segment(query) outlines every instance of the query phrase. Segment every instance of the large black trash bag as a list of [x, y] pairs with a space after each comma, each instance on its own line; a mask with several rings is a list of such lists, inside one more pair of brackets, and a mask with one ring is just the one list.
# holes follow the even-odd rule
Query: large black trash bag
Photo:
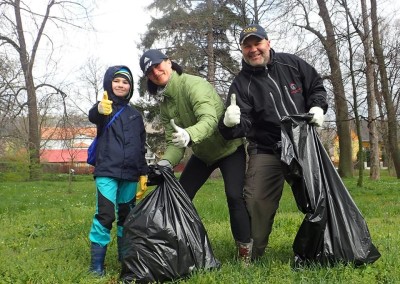
[[281, 160], [284, 165], [286, 180], [291, 186], [299, 210], [304, 213], [305, 217], [294, 240], [293, 246], [296, 266], [317, 262], [323, 265], [334, 264], [339, 262], [360, 265], [375, 262], [381, 255], [372, 243], [367, 224], [342, 181], [324, 148], [314, 126], [307, 124], [311, 117], [307, 114], [301, 114], [282, 118], [282, 125]]
[[215, 258], [204, 226], [194, 206], [175, 177], [171, 169], [164, 167], [158, 167], [163, 177], [163, 181], [134, 208], [126, 219], [124, 227], [121, 265], [122, 263], [121, 279], [126, 283], [134, 282], [138, 283], [161, 282], [187, 277], [195, 270], [219, 268], [221, 263]]

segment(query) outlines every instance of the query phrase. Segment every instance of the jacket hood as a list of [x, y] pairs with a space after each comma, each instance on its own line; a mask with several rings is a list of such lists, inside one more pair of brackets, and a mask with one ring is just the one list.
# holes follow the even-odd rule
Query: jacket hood
[[133, 78], [131, 70], [126, 66], [122, 65], [115, 65], [117, 66], [112, 66], [108, 68], [104, 76], [103, 85], [104, 90], [108, 92], [109, 99], [113, 101], [114, 103], [119, 104], [127, 104], [132, 97], [133, 95], [134, 83], [132, 79], [132, 84], [127, 96], [123, 97], [118, 97], [113, 93], [112, 88], [112, 81], [115, 73], [122, 68], [126, 69], [130, 72], [131, 78]]

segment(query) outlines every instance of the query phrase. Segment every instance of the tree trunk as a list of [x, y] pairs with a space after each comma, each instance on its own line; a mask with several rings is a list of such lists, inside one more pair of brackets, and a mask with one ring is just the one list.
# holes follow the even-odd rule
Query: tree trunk
[[29, 144], [28, 148], [29, 150], [29, 156], [30, 162], [29, 166], [30, 170], [29, 177], [30, 175], [30, 180], [39, 180], [41, 175], [40, 156], [40, 142], [38, 124], [39, 126], [38, 117], [37, 100], [33, 81], [31, 73], [26, 81], [28, 101], [29, 139], [28, 138]]
[[16, 1], [14, 9], [15, 13], [16, 23], [19, 45], [19, 55], [22, 68], [24, 75], [26, 87], [27, 95], [29, 130], [28, 146], [30, 165], [29, 163], [30, 173], [30, 180], [38, 180], [40, 177], [40, 147], [38, 115], [36, 92], [33, 80], [33, 67], [34, 55], [32, 55], [31, 61], [29, 61], [27, 48], [25, 40], [20, 11], [20, 0]]
[[376, 0], [371, 0], [371, 17], [372, 25], [373, 47], [378, 66], [379, 71], [382, 90], [382, 94], [384, 99], [387, 110], [388, 128], [388, 142], [389, 150], [391, 154], [393, 161], [396, 173], [397, 178], [400, 178], [400, 152], [398, 147], [397, 130], [396, 112], [393, 103], [392, 96], [389, 89], [389, 85], [387, 73], [383, 51], [381, 44], [379, 32], [379, 24], [377, 14], [377, 10]]
[[[357, 90], [355, 74], [354, 69], [354, 55], [352, 41], [350, 36], [350, 32], [349, 13], [348, 9], [346, 7], [346, 17], [347, 37], [349, 49], [349, 64], [351, 81], [353, 97], [353, 108], [355, 120], [357, 134], [358, 140], [358, 148], [359, 150], [357, 154], [358, 160], [358, 177], [357, 186], [362, 188], [364, 177], [363, 179], [364, 173], [364, 154], [362, 142], [361, 127], [360, 117], [358, 111], [358, 105]], [[347, 5], [347, 3], [344, 4]]]
[[331, 76], [335, 105], [337, 111], [336, 116], [336, 120], [339, 142], [339, 173], [341, 177], [353, 177], [352, 152], [352, 146], [350, 126], [348, 108], [344, 90], [342, 74], [340, 68], [340, 61], [337, 52], [338, 48], [337, 47], [333, 25], [324, 0], [316, 0], [320, 9], [319, 14], [324, 23], [326, 34], [326, 40], [321, 40], [327, 53], [332, 75]]
[[380, 118], [378, 124], [379, 133], [381, 134], [382, 143], [383, 145], [382, 152], [382, 156], [383, 162], [385, 162], [387, 166], [389, 175], [394, 175], [393, 170], [394, 172], [394, 169], [393, 160], [391, 156], [391, 152], [389, 151], [388, 132], [388, 128], [387, 121], [384, 120], [385, 114], [384, 105], [383, 101], [382, 94], [379, 90], [378, 85], [378, 79], [376, 73], [374, 77], [375, 90], [377, 90], [376, 95], [378, 109]]
[[[207, 18], [207, 25], [208, 29], [207, 36], [207, 58], [208, 62], [207, 81], [210, 82], [214, 87], [215, 85], [215, 70], [214, 49], [214, 44], [213, 23], [213, 16], [212, 18], [211, 16]], [[213, 4], [212, 0], [207, 0], [207, 7], [211, 15], [215, 14], [214, 13], [213, 8]]]
[[376, 101], [374, 85], [374, 78], [373, 61], [371, 52], [370, 39], [370, 30], [367, 11], [366, 2], [365, 0], [361, 0], [362, 14], [364, 32], [359, 34], [361, 38], [363, 44], [366, 67], [367, 94], [368, 114], [368, 128], [369, 132], [370, 152], [370, 178], [373, 180], [377, 180], [380, 178], [379, 163], [379, 146], [377, 130], [376, 125]]

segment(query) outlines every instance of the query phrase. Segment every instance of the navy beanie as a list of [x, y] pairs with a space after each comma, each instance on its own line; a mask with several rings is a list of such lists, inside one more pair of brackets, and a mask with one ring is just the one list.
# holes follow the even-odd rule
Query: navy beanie
[[130, 73], [127, 69], [123, 68], [119, 69], [116, 73], [115, 71], [113, 78], [119, 77], [123, 78], [127, 80], [131, 86], [132, 88], [133, 86], [133, 81], [132, 77]]

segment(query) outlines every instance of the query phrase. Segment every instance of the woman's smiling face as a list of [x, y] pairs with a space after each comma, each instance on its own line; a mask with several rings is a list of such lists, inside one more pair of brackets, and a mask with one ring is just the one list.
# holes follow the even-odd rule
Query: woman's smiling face
[[148, 72], [147, 77], [155, 84], [159, 86], [165, 86], [168, 82], [170, 78], [173, 71], [171, 62], [169, 59], [165, 59], [159, 64], [152, 66], [150, 71]]

